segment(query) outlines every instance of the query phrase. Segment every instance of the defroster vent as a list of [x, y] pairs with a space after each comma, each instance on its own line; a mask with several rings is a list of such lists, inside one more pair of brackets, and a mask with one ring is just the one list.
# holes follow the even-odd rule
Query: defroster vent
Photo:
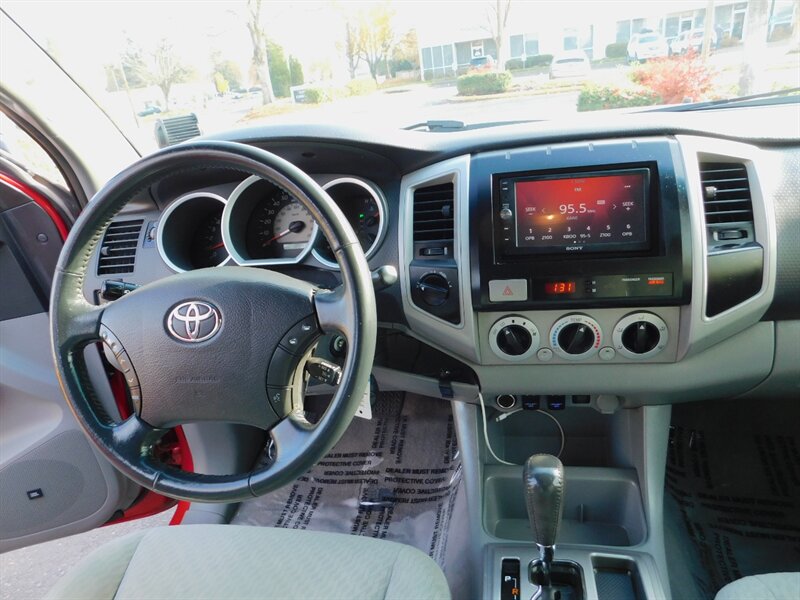
[[138, 220], [116, 221], [110, 224], [106, 231], [101, 245], [97, 273], [99, 275], [132, 273], [134, 271], [135, 259], [139, 237], [143, 224], [143, 219]]

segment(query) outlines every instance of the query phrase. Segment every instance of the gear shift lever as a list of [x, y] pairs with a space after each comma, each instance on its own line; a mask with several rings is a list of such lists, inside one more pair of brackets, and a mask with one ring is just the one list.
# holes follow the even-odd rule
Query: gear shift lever
[[562, 517], [565, 482], [563, 465], [557, 457], [547, 454], [537, 454], [530, 457], [526, 462], [523, 473], [527, 510], [535, 543], [539, 546], [542, 572], [542, 586], [551, 586], [550, 575], [556, 541]]

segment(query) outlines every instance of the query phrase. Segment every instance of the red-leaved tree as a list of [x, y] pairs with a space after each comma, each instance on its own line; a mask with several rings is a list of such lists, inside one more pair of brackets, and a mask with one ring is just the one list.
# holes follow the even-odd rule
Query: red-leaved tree
[[631, 76], [633, 81], [648, 89], [660, 97], [665, 104], [673, 104], [688, 101], [700, 101], [712, 90], [715, 74], [705, 61], [692, 51], [683, 56], [658, 59], [654, 59], [635, 69]]

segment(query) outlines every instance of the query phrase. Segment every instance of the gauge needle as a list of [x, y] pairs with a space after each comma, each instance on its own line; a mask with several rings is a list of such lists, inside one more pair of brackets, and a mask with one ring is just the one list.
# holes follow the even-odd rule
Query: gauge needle
[[279, 239], [291, 233], [298, 233], [304, 229], [306, 225], [304, 221], [292, 221], [287, 228], [264, 242], [263, 242], [262, 246], [266, 246]]
[[224, 242], [220, 242], [218, 243], [213, 245], [207, 248], [208, 251], [213, 251], [220, 248], [224, 247]]

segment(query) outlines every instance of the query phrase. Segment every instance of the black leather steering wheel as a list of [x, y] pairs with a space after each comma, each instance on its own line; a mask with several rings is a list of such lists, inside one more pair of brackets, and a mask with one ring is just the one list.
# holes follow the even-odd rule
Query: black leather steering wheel
[[[374, 355], [376, 335], [376, 307], [370, 273], [358, 239], [337, 205], [308, 175], [278, 156], [244, 144], [206, 141], [169, 148], [143, 158], [114, 178], [94, 197], [74, 225], [61, 253], [50, 298], [52, 346], [59, 383], [76, 417], [92, 441], [117, 468], [140, 485], [170, 497], [193, 501], [222, 502], [240, 501], [270, 492], [292, 481], [325, 455], [348, 426], [366, 389]], [[136, 195], [168, 175], [206, 168], [226, 168], [261, 177], [286, 190], [307, 208], [335, 252], [343, 284], [331, 292], [266, 269], [238, 267], [211, 268], [176, 274], [143, 286], [109, 304], [97, 306], [86, 300], [84, 282], [101, 238], [115, 215]], [[211, 420], [242, 423], [269, 430], [274, 444], [274, 460], [268, 465], [243, 474], [213, 475], [190, 473], [162, 463], [153, 455], [153, 447], [169, 429], [177, 424]], [[341, 381], [325, 414], [313, 425], [304, 418], [289, 381], [275, 382], [270, 364], [287, 353], [301, 356], [322, 333], [337, 332], [346, 338], [348, 351], [342, 369]], [[120, 423], [108, 419], [88, 378], [83, 348], [102, 340], [112, 351], [133, 387], [134, 414]]]

